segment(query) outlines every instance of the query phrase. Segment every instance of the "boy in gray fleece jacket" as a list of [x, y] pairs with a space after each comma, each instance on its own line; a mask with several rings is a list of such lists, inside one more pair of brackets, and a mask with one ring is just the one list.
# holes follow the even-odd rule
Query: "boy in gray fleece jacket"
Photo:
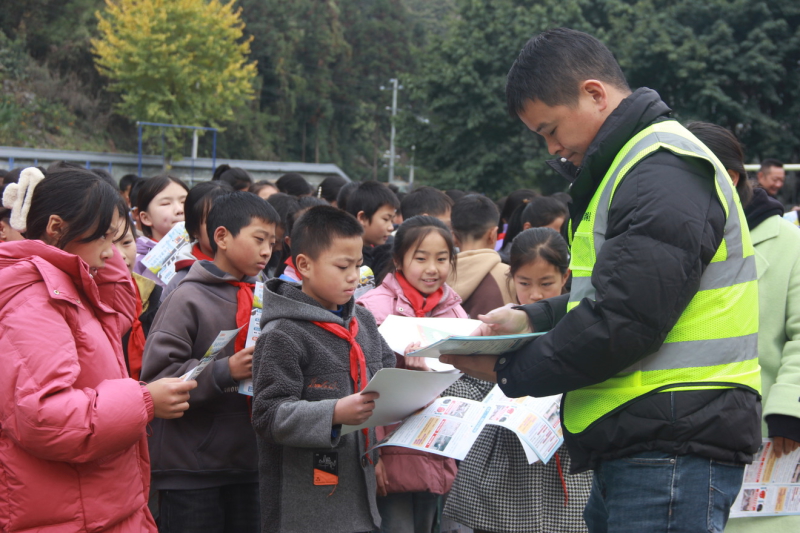
[[184, 279], [162, 304], [152, 327], [143, 356], [142, 380], [150, 381], [164, 377], [178, 377], [193, 369], [220, 332], [244, 326], [237, 338], [216, 356], [216, 360], [197, 376], [198, 387], [191, 392], [189, 408], [181, 419], [153, 421], [150, 446], [153, 488], [160, 490], [160, 511], [158, 522], [160, 533], [187, 532], [257, 532], [259, 528], [259, 494], [257, 480], [257, 448], [246, 397], [237, 393], [238, 381], [251, 377], [253, 347], [244, 348], [253, 296], [253, 279], [268, 262], [275, 237], [276, 212], [267, 202], [250, 193], [235, 192], [217, 198], [207, 217], [207, 231], [215, 253], [213, 261], [196, 261]]
[[373, 429], [341, 435], [341, 424], [357, 425], [366, 421], [372, 413], [377, 393], [359, 394], [369, 380], [381, 368], [395, 366], [395, 356], [378, 331], [374, 318], [366, 309], [354, 305], [353, 294], [359, 280], [359, 267], [362, 260], [362, 227], [354, 217], [328, 205], [312, 208], [297, 221], [292, 232], [292, 252], [295, 266], [303, 278], [303, 286], [276, 279], [267, 282], [264, 293], [261, 335], [256, 344], [253, 368], [254, 387], [253, 422], [258, 438], [261, 497], [262, 532], [300, 532], [323, 531], [333, 533], [367, 532], [379, 528], [380, 520], [376, 505], [376, 468], [379, 458], [376, 452], [366, 453], [369, 446], [377, 444]]

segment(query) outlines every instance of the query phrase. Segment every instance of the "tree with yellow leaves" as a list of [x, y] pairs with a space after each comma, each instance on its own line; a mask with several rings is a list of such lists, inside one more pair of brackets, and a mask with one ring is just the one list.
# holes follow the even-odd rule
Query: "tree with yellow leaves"
[[247, 62], [252, 38], [243, 38], [244, 24], [240, 18], [241, 9], [233, 11], [234, 0], [224, 4], [218, 0], [106, 0], [105, 13], [97, 12], [100, 37], [91, 41], [97, 69], [111, 80], [109, 89], [120, 94], [121, 100], [116, 106], [117, 112], [133, 120], [189, 125], [218, 126], [221, 122], [234, 118], [234, 108], [253, 98], [257, 64]]

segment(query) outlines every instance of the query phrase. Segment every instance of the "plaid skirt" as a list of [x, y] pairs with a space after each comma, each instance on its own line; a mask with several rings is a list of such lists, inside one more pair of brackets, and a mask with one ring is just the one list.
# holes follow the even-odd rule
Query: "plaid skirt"
[[592, 472], [569, 475], [570, 458], [564, 445], [558, 451], [568, 495], [566, 499], [555, 457], [546, 464], [539, 462], [529, 465], [518, 438], [513, 432], [497, 426], [486, 426], [465, 459], [460, 463], [457, 476], [447, 499], [443, 514], [455, 521], [475, 529], [501, 533], [584, 533], [588, 531], [583, 519], [583, 509], [589, 497], [592, 480]]

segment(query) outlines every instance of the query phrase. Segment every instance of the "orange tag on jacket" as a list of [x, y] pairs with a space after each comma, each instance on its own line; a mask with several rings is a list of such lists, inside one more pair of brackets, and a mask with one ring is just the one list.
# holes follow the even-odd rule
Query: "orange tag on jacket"
[[338, 485], [338, 452], [322, 452], [318, 453], [314, 453], [313, 477], [315, 486], [323, 486]]

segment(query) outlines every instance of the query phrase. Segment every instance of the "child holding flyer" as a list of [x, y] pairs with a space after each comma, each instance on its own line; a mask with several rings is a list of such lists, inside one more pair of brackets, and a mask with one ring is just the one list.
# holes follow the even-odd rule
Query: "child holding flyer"
[[[540, 462], [529, 464], [518, 437], [509, 430], [495, 425], [487, 425], [461, 465], [443, 513], [456, 521], [474, 528], [475, 532], [512, 533], [582, 533], [587, 531], [583, 518], [583, 512], [591, 487], [591, 472], [569, 475], [570, 461], [565, 446], [561, 447], [554, 458], [545, 465]], [[549, 228], [534, 228], [523, 231], [514, 239], [510, 248], [510, 266], [508, 276], [518, 303], [525, 304], [560, 295], [569, 276], [569, 254], [566, 243], [559, 233]]]
[[251, 424], [247, 397], [237, 393], [239, 381], [250, 378], [253, 348], [244, 348], [253, 300], [254, 278], [268, 262], [274, 242], [277, 214], [267, 202], [248, 192], [234, 192], [217, 198], [207, 217], [207, 230], [214, 256], [214, 261], [195, 261], [184, 280], [163, 302], [150, 332], [143, 359], [142, 379], [149, 380], [165, 376], [182, 376], [196, 367], [222, 331], [227, 334], [241, 327], [233, 344], [222, 349], [211, 364], [196, 377], [198, 385], [191, 397], [192, 407], [178, 420], [155, 424], [150, 442], [154, 488], [160, 491], [160, 532], [228, 531], [257, 532], [259, 527], [256, 438]]
[[0, 507], [0, 531], [51, 531], [156, 532], [156, 527], [146, 505], [149, 488], [146, 428], [153, 417], [178, 418], [188, 406], [189, 392], [197, 383], [165, 378], [146, 385], [129, 378], [122, 364], [121, 337], [134, 315], [133, 289], [127, 269], [113, 245], [114, 235], [127, 224], [127, 206], [112, 185], [85, 169], [64, 167], [48, 172], [45, 178], [37, 167], [23, 169], [19, 183], [6, 188], [3, 201], [11, 211], [11, 223], [28, 238], [0, 245], [0, 407], [0, 468], [2, 472]]
[[310, 208], [295, 224], [291, 235], [294, 264], [303, 279], [302, 287], [279, 279], [268, 280], [264, 291], [262, 333], [257, 342], [253, 368], [254, 383], [253, 424], [258, 435], [262, 523], [262, 533], [323, 531], [331, 533], [373, 532], [381, 523], [376, 504], [376, 469], [381, 470], [377, 452], [366, 452], [378, 442], [374, 431], [365, 429], [341, 435], [342, 425], [360, 425], [371, 416], [378, 393], [360, 393], [374, 374], [384, 367], [394, 367], [394, 355], [383, 339], [371, 314], [353, 301], [362, 259], [362, 227], [354, 217], [330, 205]]
[[215, 199], [220, 196], [233, 192], [233, 188], [224, 181], [208, 181], [199, 183], [190, 190], [186, 198], [184, 205], [185, 228], [192, 242], [191, 247], [181, 248], [174, 264], [175, 274], [164, 289], [161, 296], [161, 302], [169, 295], [186, 276], [192, 265], [199, 260], [213, 261], [213, 253], [208, 235], [206, 223], [207, 217]]
[[137, 254], [134, 272], [149, 278], [156, 282], [159, 286], [164, 287], [164, 282], [142, 264], [142, 260], [172, 228], [176, 223], [184, 221], [184, 203], [189, 191], [188, 187], [180, 179], [167, 175], [159, 175], [147, 179], [137, 192], [136, 211], [137, 226], [143, 234], [137, 240]]
[[[386, 275], [380, 286], [368, 292], [357, 301], [370, 310], [380, 325], [389, 315], [419, 317], [469, 318], [461, 306], [461, 299], [445, 281], [455, 266], [456, 256], [452, 235], [446, 225], [437, 218], [430, 216], [414, 216], [404, 221], [396, 233], [392, 251], [393, 272]], [[386, 483], [377, 501], [384, 522], [381, 531], [388, 533], [407, 530], [428, 531], [432, 528], [437, 513], [440, 496], [448, 493], [456, 475], [456, 463], [453, 459], [400, 447], [382, 447], [380, 451], [386, 472]], [[491, 388], [491, 384], [465, 376], [442, 395], [460, 396], [480, 401]], [[427, 365], [418, 358], [408, 358], [397, 354], [398, 367], [428, 370]], [[377, 429], [380, 437], [392, 430], [394, 426]]]

